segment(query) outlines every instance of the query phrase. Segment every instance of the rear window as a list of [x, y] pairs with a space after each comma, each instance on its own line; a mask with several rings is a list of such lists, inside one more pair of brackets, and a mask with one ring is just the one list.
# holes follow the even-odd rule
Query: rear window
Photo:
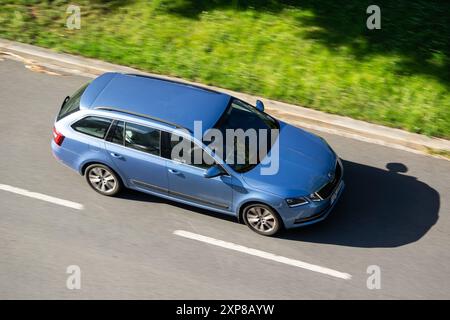
[[103, 139], [105, 136], [113, 120], [99, 117], [89, 116], [78, 121], [71, 126], [76, 131], [95, 137]]
[[86, 89], [88, 85], [89, 84], [86, 84], [73, 94], [66, 103], [63, 104], [57, 118], [57, 122], [58, 121], [63, 118], [70, 114], [79, 110], [80, 106], [80, 100], [82, 95]]

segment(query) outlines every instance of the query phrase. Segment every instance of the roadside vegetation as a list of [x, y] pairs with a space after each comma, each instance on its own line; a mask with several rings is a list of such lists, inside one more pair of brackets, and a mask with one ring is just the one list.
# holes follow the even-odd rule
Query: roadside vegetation
[[65, 27], [68, 1], [1, 0], [0, 21], [0, 37], [131, 66], [151, 72], [170, 75], [296, 104], [320, 110], [429, 135], [450, 138], [450, 2], [443, 0], [379, 0], [375, 3], [381, 7], [381, 30], [367, 30], [366, 25], [366, 8], [374, 1], [360, 0], [230, 0], [180, 0], [126, 1], [76, 0], [81, 9], [81, 30], [69, 30]]

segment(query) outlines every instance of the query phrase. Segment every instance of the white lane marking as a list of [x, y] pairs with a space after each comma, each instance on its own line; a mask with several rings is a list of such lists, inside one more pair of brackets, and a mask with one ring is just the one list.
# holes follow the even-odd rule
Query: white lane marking
[[182, 230], [175, 230], [173, 234], [183, 237], [203, 242], [224, 248], [244, 253], [266, 259], [278, 262], [312, 271], [347, 280], [351, 279], [351, 275], [347, 273], [340, 272], [332, 269], [316, 265], [307, 263], [299, 260], [292, 259], [256, 249], [250, 248], [232, 243], [197, 234]]
[[6, 191], [33, 198], [48, 202], [67, 207], [72, 208], [78, 210], [83, 210], [84, 206], [81, 204], [74, 202], [54, 197], [39, 193], [35, 192], [33, 192], [23, 189], [11, 186], [10, 185], [0, 184], [0, 190]]

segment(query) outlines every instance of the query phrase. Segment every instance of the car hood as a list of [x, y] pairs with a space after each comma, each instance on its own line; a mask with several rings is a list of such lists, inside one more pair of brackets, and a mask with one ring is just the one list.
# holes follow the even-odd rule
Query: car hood
[[[261, 163], [248, 172], [242, 174], [243, 179], [250, 187], [285, 197], [303, 196], [308, 195], [316, 191], [330, 180], [328, 174], [334, 171], [337, 158], [335, 154], [324, 140], [313, 134], [280, 121], [280, 132], [278, 137], [279, 151], [279, 162], [278, 171], [274, 170], [274, 174], [263, 174], [262, 168], [266, 168], [270, 167]], [[272, 162], [276, 161], [276, 147], [274, 145], [265, 160], [272, 158]], [[276, 164], [271, 167], [276, 168]]]

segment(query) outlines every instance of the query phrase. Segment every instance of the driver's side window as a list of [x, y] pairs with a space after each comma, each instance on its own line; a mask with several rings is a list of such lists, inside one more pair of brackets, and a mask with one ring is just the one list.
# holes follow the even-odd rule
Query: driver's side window
[[197, 167], [204, 169], [208, 169], [215, 164], [215, 160], [199, 146], [192, 141], [174, 134], [170, 134], [169, 140], [170, 146], [170, 153], [169, 155], [171, 159], [177, 161], [191, 165]]

